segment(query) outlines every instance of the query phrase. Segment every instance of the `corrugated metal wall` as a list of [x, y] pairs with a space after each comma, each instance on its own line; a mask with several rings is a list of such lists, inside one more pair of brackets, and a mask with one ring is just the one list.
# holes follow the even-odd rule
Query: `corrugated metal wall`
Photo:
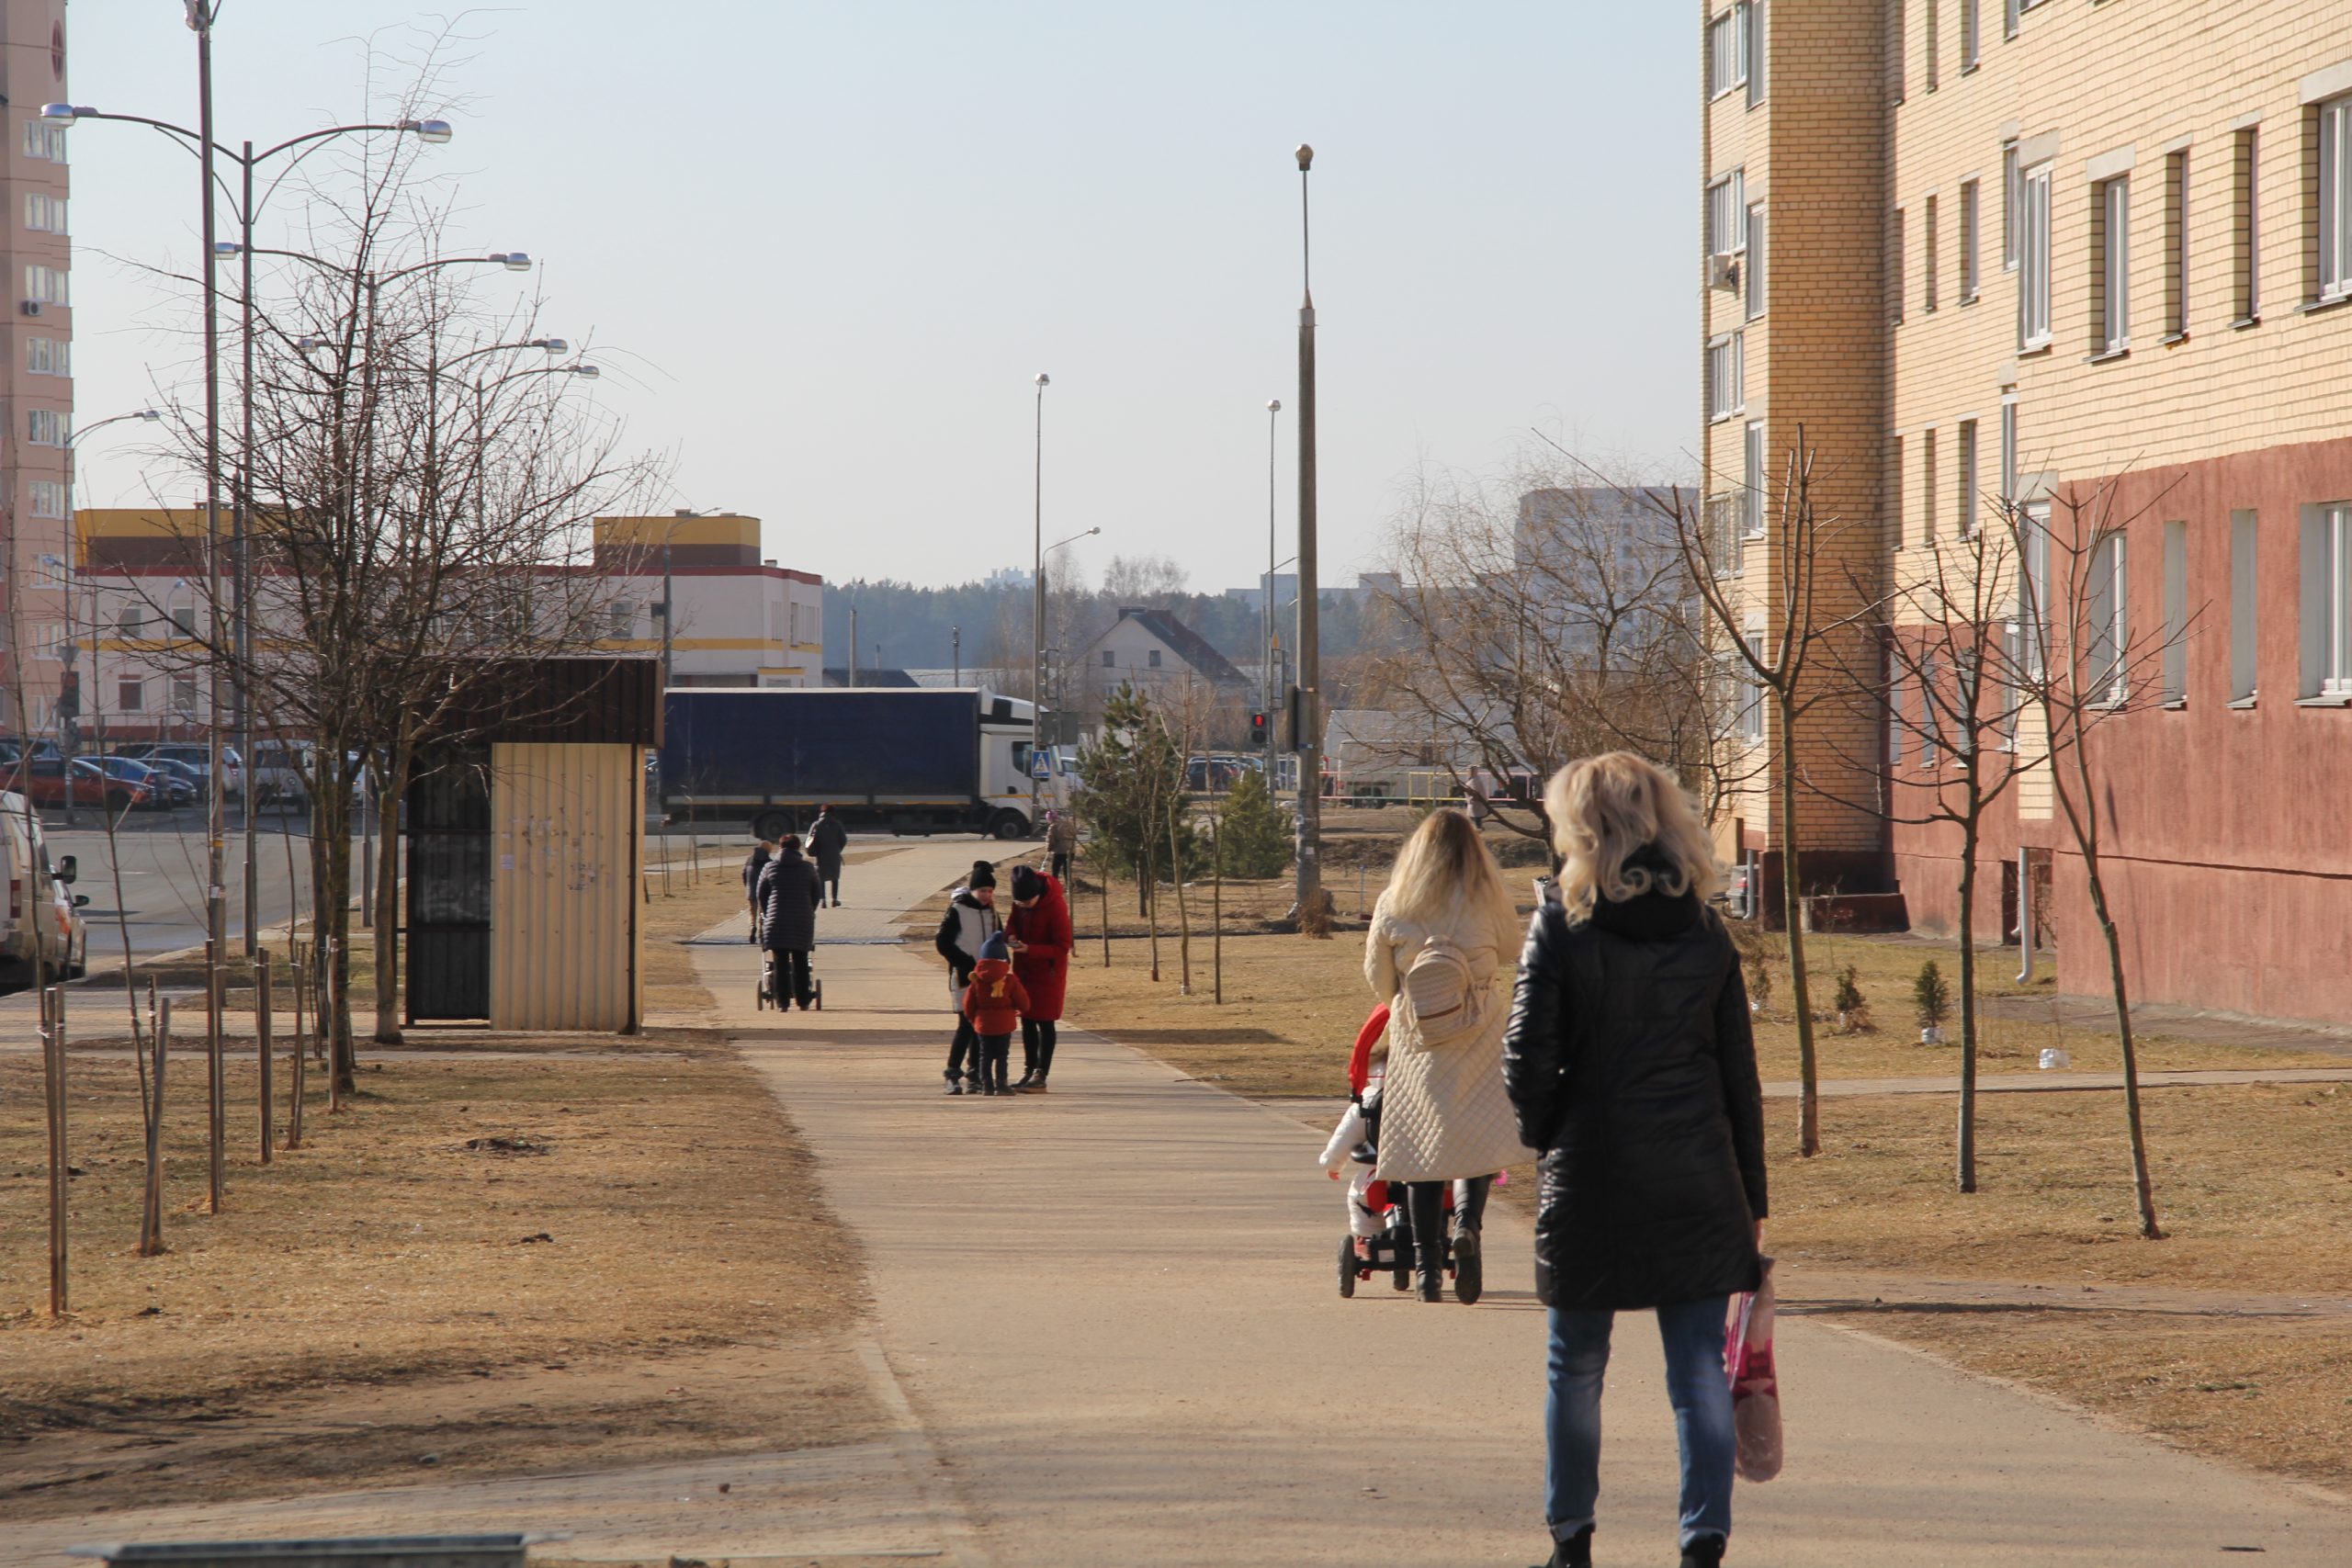
[[642, 1018], [642, 988], [637, 901], [642, 836], [640, 750], [635, 745], [502, 743], [492, 747], [493, 852], [491, 933], [491, 1021], [499, 1029], [635, 1032]]

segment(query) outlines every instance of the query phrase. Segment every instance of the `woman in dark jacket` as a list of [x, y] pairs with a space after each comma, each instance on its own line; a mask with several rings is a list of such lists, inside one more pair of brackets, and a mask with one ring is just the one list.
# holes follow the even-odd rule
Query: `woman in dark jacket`
[[1528, 937], [1505, 1043], [1505, 1075], [1524, 1144], [1541, 1151], [1536, 1286], [1550, 1313], [1547, 1505], [1555, 1568], [1587, 1568], [1598, 1488], [1600, 1402], [1614, 1313], [1652, 1308], [1657, 1313], [1681, 1451], [1680, 1537], [1684, 1568], [1721, 1563], [1729, 1530], [1735, 1450], [1724, 1346], [1728, 1295], [1759, 1284], [1758, 1238], [1767, 1203], [1760, 1089], [1740, 964], [1725, 929], [1705, 902], [1720, 883], [1708, 835], [1674, 779], [1643, 759], [1620, 751], [1569, 765], [1550, 782], [1544, 800], [1562, 862], [1555, 897], [1538, 910]]
[[786, 836], [759, 876], [757, 898], [763, 945], [773, 955], [777, 978], [775, 1002], [780, 1009], [790, 998], [804, 1011], [812, 1004], [809, 962], [821, 889], [817, 871], [801, 854], [795, 840]]

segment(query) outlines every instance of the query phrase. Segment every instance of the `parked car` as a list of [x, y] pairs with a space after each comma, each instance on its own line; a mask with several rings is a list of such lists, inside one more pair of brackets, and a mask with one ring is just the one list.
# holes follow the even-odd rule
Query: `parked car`
[[149, 808], [165, 809], [194, 803], [198, 788], [192, 771], [175, 771], [163, 761], [142, 761], [115, 754], [88, 760], [109, 777], [144, 785], [150, 790]]
[[[51, 867], [41, 820], [21, 794], [0, 793], [0, 875], [5, 875], [7, 889], [5, 921], [0, 921], [0, 972], [25, 983], [50, 976], [78, 977], [86, 972], [87, 931], [81, 911], [90, 900], [69, 890], [78, 873], [74, 856], [66, 856]], [[28, 898], [28, 872], [34, 887]]]
[[119, 813], [148, 805], [153, 794], [146, 784], [111, 777], [91, 759], [75, 759], [70, 771], [62, 755], [34, 755], [28, 763], [20, 761], [0, 771], [0, 789], [28, 795], [40, 807], [104, 807], [109, 812]]
[[[115, 754], [144, 761], [160, 760], [183, 763], [193, 771], [201, 795], [209, 794], [209, 750], [205, 744], [187, 742], [140, 742], [118, 747]], [[243, 779], [243, 761], [233, 748], [224, 746], [221, 750], [225, 798], [237, 798], [242, 793]]]
[[311, 748], [275, 741], [258, 742], [246, 772], [256, 807], [277, 802], [300, 807], [308, 798], [307, 778], [312, 759]]

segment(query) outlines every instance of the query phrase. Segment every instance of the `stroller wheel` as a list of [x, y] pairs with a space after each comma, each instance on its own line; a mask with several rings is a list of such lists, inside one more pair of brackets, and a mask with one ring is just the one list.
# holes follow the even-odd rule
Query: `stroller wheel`
[[1482, 1258], [1478, 1250], [1472, 1249], [1454, 1258], [1453, 1292], [1457, 1301], [1464, 1305], [1476, 1304], [1483, 1292]]
[[1340, 1242], [1339, 1256], [1339, 1289], [1342, 1298], [1350, 1298], [1353, 1296], [1358, 1280], [1358, 1266], [1353, 1235], [1342, 1235]]

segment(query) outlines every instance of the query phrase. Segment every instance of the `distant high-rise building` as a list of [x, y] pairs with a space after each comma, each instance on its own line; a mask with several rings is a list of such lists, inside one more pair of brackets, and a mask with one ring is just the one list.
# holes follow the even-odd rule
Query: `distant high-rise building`
[[[67, 130], [40, 123], [40, 106], [67, 99], [65, 0], [0, 0], [0, 104], [5, 104], [6, 153], [1, 187], [0, 276], [9, 291], [0, 368], [0, 685], [12, 699], [0, 706], [0, 726], [38, 731], [52, 728], [66, 651], [70, 492], [72, 288], [68, 211]], [[12, 700], [21, 691], [23, 712]]]

